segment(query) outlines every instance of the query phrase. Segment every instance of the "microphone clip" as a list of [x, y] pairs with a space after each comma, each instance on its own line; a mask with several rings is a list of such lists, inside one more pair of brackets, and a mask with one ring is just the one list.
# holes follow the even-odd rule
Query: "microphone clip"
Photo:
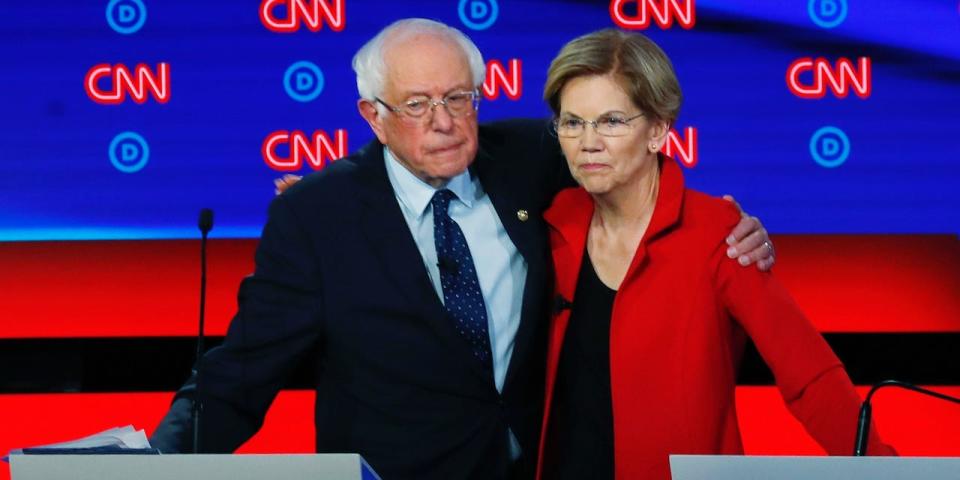
[[558, 314], [566, 310], [571, 310], [573, 303], [562, 296], [558, 294], [554, 300], [554, 314]]

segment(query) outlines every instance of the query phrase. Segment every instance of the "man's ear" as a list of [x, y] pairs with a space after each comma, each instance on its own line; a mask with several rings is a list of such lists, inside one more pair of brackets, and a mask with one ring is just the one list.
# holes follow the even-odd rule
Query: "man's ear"
[[377, 137], [381, 144], [387, 145], [388, 143], [383, 124], [384, 118], [383, 116], [374, 103], [365, 99], [360, 99], [357, 103], [358, 110], [360, 114], [366, 121]]

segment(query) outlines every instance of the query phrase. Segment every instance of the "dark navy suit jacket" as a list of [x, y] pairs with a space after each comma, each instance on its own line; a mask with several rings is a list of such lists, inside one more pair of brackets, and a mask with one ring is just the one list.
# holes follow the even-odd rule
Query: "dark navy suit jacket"
[[[517, 121], [480, 126], [480, 149], [471, 169], [489, 196], [509, 236], [528, 265], [521, 318], [502, 394], [497, 392], [491, 374], [474, 357], [445, 314], [393, 192], [385, 170], [382, 145], [376, 142], [308, 177], [274, 200], [256, 254], [256, 272], [241, 283], [238, 310], [223, 344], [207, 353], [202, 362], [201, 390], [204, 400], [201, 452], [231, 452], [258, 430], [269, 406], [293, 369], [304, 360], [316, 364], [315, 416], [317, 452], [359, 452], [387, 480], [401, 478], [433, 479], [503, 478], [510, 467], [508, 428], [515, 434], [522, 448], [521, 466], [530, 473], [535, 463], [543, 401], [546, 334], [552, 278], [545, 223], [541, 216], [556, 192], [570, 181], [554, 138], [547, 133], [545, 121]], [[151, 440], [164, 452], [192, 451], [190, 404], [196, 390], [192, 378], [178, 393], [173, 406]]]

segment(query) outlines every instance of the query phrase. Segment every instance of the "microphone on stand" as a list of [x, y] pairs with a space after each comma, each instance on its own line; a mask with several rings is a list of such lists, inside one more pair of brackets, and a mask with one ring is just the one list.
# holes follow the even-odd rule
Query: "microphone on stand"
[[201, 267], [200, 290], [199, 323], [199, 329], [196, 347], [196, 356], [193, 373], [195, 380], [195, 393], [193, 405], [193, 453], [199, 453], [200, 431], [200, 418], [203, 404], [201, 394], [200, 364], [204, 350], [204, 330], [206, 283], [206, 253], [207, 237], [213, 226], [213, 211], [207, 207], [200, 210], [198, 222], [198, 227], [201, 233]]
[[910, 390], [944, 400], [950, 401], [956, 403], [960, 403], [960, 399], [916, 386], [909, 383], [896, 380], [885, 380], [874, 385], [868, 393], [861, 407], [858, 418], [858, 422], [853, 456], [865, 456], [867, 451], [869, 432], [872, 414], [871, 399], [875, 392], [881, 388], [889, 386], [893, 386]]

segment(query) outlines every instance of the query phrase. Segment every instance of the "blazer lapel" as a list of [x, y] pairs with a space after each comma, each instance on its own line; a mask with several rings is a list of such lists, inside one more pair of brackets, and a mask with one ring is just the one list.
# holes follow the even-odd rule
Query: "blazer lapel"
[[515, 178], [505, 162], [496, 162], [481, 148], [471, 169], [479, 176], [482, 187], [489, 197], [509, 238], [527, 263], [527, 276], [524, 287], [520, 322], [514, 342], [514, 347], [504, 385], [510, 385], [518, 364], [524, 361], [532, 340], [545, 319], [546, 298], [542, 294], [551, 274], [548, 265], [546, 236], [539, 205], [522, 193], [530, 188], [522, 183], [529, 179]]
[[364, 233], [371, 246], [371, 253], [380, 260], [386, 277], [393, 281], [397, 289], [404, 292], [414, 305], [430, 305], [431, 301], [438, 304], [417, 246], [403, 217], [386, 173], [382, 148], [377, 142], [370, 143], [360, 152], [357, 163], [363, 174], [358, 196], [363, 204], [360, 221]]
[[361, 227], [370, 247], [371, 254], [381, 262], [383, 275], [408, 299], [410, 305], [420, 310], [425, 321], [429, 323], [444, 344], [479, 376], [493, 386], [492, 373], [473, 357], [467, 345], [457, 332], [431, 282], [417, 245], [404, 218], [386, 172], [383, 154], [383, 145], [373, 141], [359, 153], [356, 162], [362, 173], [358, 195], [363, 204], [360, 221]]
[[522, 256], [529, 262], [532, 257], [538, 257], [542, 235], [533, 227], [539, 224], [539, 205], [525, 204], [522, 197], [518, 192], [523, 192], [526, 187], [517, 179], [513, 178], [508, 170], [496, 162], [481, 148], [478, 153], [472, 169], [479, 177], [483, 188], [489, 197], [509, 237]]

